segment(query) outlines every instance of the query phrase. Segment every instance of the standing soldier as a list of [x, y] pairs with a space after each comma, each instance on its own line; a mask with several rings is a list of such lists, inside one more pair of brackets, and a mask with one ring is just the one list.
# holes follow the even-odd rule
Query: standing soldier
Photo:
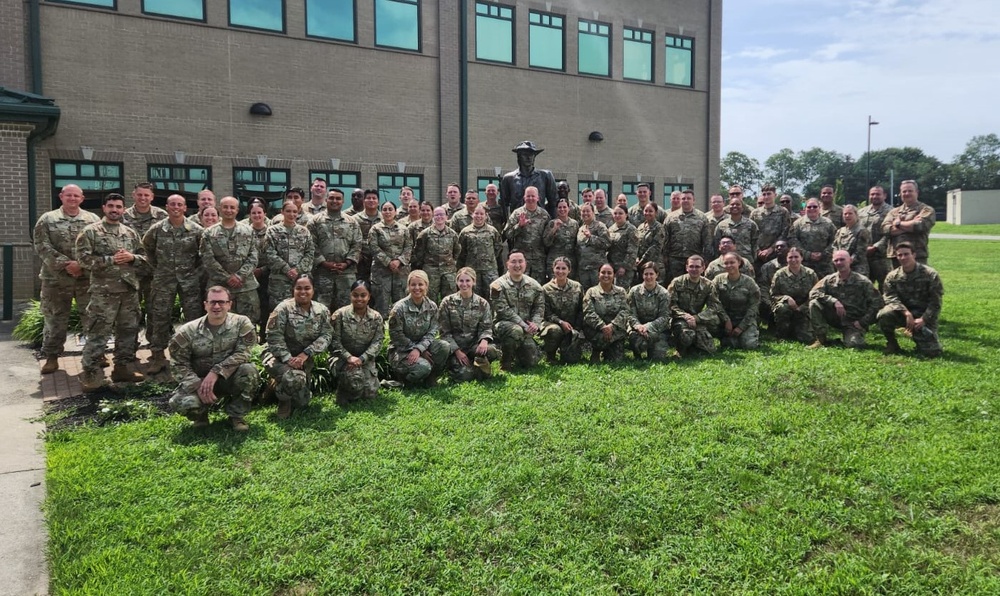
[[141, 245], [138, 235], [133, 229], [121, 224], [124, 208], [124, 196], [111, 192], [103, 200], [104, 219], [85, 227], [77, 238], [76, 249], [80, 262], [90, 273], [91, 300], [88, 306], [89, 321], [86, 330], [86, 342], [82, 356], [81, 386], [84, 392], [94, 392], [104, 385], [105, 378], [101, 366], [109, 337], [113, 333], [115, 337], [113, 382], [140, 382], [144, 376], [130, 368], [135, 361], [139, 316], [139, 291], [138, 266], [146, 257], [137, 254]]
[[[387, 316], [391, 307], [395, 302], [404, 298], [407, 290], [412, 254], [412, 237], [404, 224], [396, 219], [397, 210], [393, 203], [386, 201], [381, 207], [382, 221], [374, 225], [369, 233], [368, 244], [372, 257], [371, 280], [375, 295], [375, 309]], [[424, 295], [428, 289], [424, 288]]]
[[293, 200], [286, 199], [282, 207], [283, 222], [279, 224], [270, 226], [266, 232], [266, 238], [264, 244], [264, 261], [270, 273], [268, 282], [269, 296], [268, 312], [272, 311], [278, 304], [292, 296], [292, 289], [300, 274], [311, 272], [314, 262], [314, 248], [311, 233], [302, 225], [295, 222], [300, 211]]
[[[414, 260], [422, 264], [423, 271], [427, 274], [429, 282], [428, 297], [437, 303], [445, 296], [450, 295], [456, 286], [457, 260], [461, 251], [458, 234], [448, 223], [446, 210], [442, 207], [434, 208], [432, 225], [420, 232], [416, 240], [413, 253]], [[463, 211], [453, 216], [451, 221], [465, 212]]]
[[842, 214], [843, 208], [835, 203], [835, 192], [833, 186], [829, 185], [824, 185], [821, 189], [820, 194], [821, 210], [820, 215], [827, 218], [834, 224], [835, 228], [840, 228], [843, 224]]
[[788, 238], [789, 244], [802, 250], [805, 265], [815, 271], [818, 277], [822, 278], [832, 272], [831, 257], [833, 253], [832, 246], [836, 231], [833, 223], [828, 219], [820, 215], [820, 202], [814, 198], [809, 198], [806, 203], [806, 215], [800, 218], [793, 224]]
[[247, 316], [251, 321], [259, 321], [261, 307], [257, 291], [258, 284], [253, 273], [258, 263], [258, 253], [257, 242], [250, 226], [236, 221], [236, 215], [238, 211], [238, 201], [235, 197], [227, 196], [220, 201], [220, 206], [222, 219], [219, 223], [204, 230], [201, 241], [200, 252], [203, 266], [207, 274], [207, 285], [226, 287], [230, 295], [226, 310]]
[[915, 343], [919, 354], [932, 358], [941, 356], [942, 348], [938, 338], [937, 325], [942, 303], [943, 287], [938, 273], [933, 269], [916, 261], [914, 248], [909, 243], [901, 242], [894, 247], [901, 266], [886, 275], [884, 297], [885, 305], [878, 314], [877, 320], [880, 328], [887, 339], [886, 354], [896, 354], [901, 351], [896, 335], [896, 328], [904, 327]]
[[884, 234], [888, 236], [887, 256], [894, 261], [894, 266], [900, 265], [895, 260], [895, 247], [902, 242], [907, 242], [911, 245], [917, 261], [922, 264], [927, 264], [929, 255], [928, 248], [928, 242], [930, 230], [935, 225], [936, 215], [934, 209], [929, 206], [918, 201], [919, 191], [916, 181], [912, 180], [907, 180], [900, 183], [901, 205], [892, 209], [883, 220], [882, 229]]
[[197, 199], [198, 211], [194, 214], [188, 217], [189, 220], [203, 227], [206, 227], [201, 220], [201, 217], [205, 209], [210, 207], [215, 208], [217, 207], [215, 194], [210, 189], [203, 189], [197, 193]]
[[638, 238], [636, 229], [628, 220], [627, 212], [624, 207], [619, 206], [614, 209], [614, 224], [608, 228], [610, 243], [607, 257], [610, 264], [615, 268], [616, 284], [627, 289], [631, 287], [635, 269], [635, 262], [638, 252]]
[[359, 224], [362, 236], [361, 258], [358, 262], [357, 273], [357, 278], [371, 281], [372, 258], [373, 257], [368, 241], [371, 228], [380, 221], [379, 206], [379, 197], [377, 189], [364, 189], [363, 210], [354, 216], [355, 221]]
[[883, 305], [883, 299], [867, 278], [851, 270], [851, 256], [845, 251], [839, 250], [833, 253], [833, 263], [836, 271], [820, 279], [810, 292], [809, 315], [815, 338], [815, 342], [808, 347], [814, 349], [827, 345], [827, 330], [829, 325], [842, 330], [844, 346], [858, 349], [865, 345], [865, 334], [869, 326], [874, 323], [879, 310]]
[[674, 278], [684, 274], [688, 257], [696, 254], [705, 255], [710, 254], [712, 250], [712, 238], [709, 232], [709, 224], [703, 213], [694, 207], [695, 196], [693, 190], [687, 189], [681, 192], [680, 209], [671, 212], [666, 219], [665, 230], [665, 249], [667, 270], [666, 277], [667, 283]]
[[871, 244], [867, 249], [867, 254], [869, 266], [869, 278], [882, 289], [885, 276], [891, 268], [886, 255], [888, 240], [882, 229], [882, 223], [891, 209], [885, 202], [885, 190], [880, 186], [875, 186], [870, 189], [868, 205], [858, 211], [858, 216], [862, 226], [869, 230]]
[[717, 245], [722, 236], [727, 235], [732, 237], [736, 246], [736, 251], [741, 257], [753, 260], [756, 256], [759, 239], [759, 231], [757, 225], [749, 218], [744, 216], [744, 209], [745, 205], [742, 198], [742, 189], [736, 194], [730, 191], [729, 215], [716, 226], [714, 234], [714, 244]]
[[357, 264], [361, 257], [362, 237], [360, 225], [353, 218], [343, 215], [344, 196], [341, 190], [334, 188], [328, 191], [327, 200], [327, 210], [313, 216], [306, 226], [312, 237], [315, 254], [315, 265], [314, 272], [316, 301], [326, 306], [332, 312], [350, 303], [350, 289], [356, 278]]
[[765, 184], [761, 190], [762, 206], [755, 208], [751, 214], [751, 220], [755, 222], [759, 230], [757, 254], [753, 257], [757, 260], [755, 266], [758, 270], [764, 264], [773, 258], [776, 243], [787, 238], [790, 225], [790, 214], [783, 206], [775, 204], [776, 188], [773, 184]]
[[503, 206], [499, 201], [499, 190], [497, 185], [492, 183], [487, 185], [485, 190], [486, 200], [486, 208], [489, 221], [491, 225], [499, 231], [503, 229], [506, 223], [506, 217]]
[[498, 278], [498, 263], [503, 247], [502, 240], [498, 231], [487, 222], [487, 215], [486, 208], [480, 205], [473, 214], [473, 223], [462, 230], [459, 234], [460, 254], [457, 263], [459, 267], [471, 267], [476, 273], [476, 293], [484, 298], [489, 299], [490, 293], [490, 284]]
[[[649, 183], [641, 182], [636, 185], [635, 191], [638, 202], [628, 209], [628, 220], [636, 228], [643, 223], [645, 206], [650, 203], [651, 192]], [[653, 204], [656, 209], [656, 218], [661, 224], [665, 222], [667, 214], [666, 210], [659, 208], [654, 202]]]
[[[149, 182], [142, 182], [135, 185], [132, 195], [133, 205], [124, 211], [122, 222], [136, 231], [141, 240], [146, 233], [154, 224], [167, 218], [167, 212], [162, 209], [151, 204], [154, 197], [154, 185]], [[152, 269], [144, 263], [137, 268], [140, 284], [140, 302], [143, 308], [143, 312], [148, 312], [152, 277]], [[145, 322], [141, 313], [140, 320], [140, 327], [144, 326]], [[143, 249], [140, 245], [139, 254], [145, 254]]]
[[548, 212], [539, 206], [539, 196], [538, 189], [533, 186], [528, 186], [524, 191], [523, 199], [524, 204], [513, 211], [510, 216], [503, 234], [509, 243], [511, 252], [521, 252], [526, 260], [527, 274], [540, 279], [545, 279], [545, 250], [543, 242], [543, 235], [546, 224], [550, 218]]
[[84, 227], [100, 220], [95, 214], [79, 209], [84, 197], [79, 186], [71, 184], [63, 187], [59, 195], [62, 206], [58, 209], [43, 214], [36, 223], [33, 235], [35, 250], [42, 263], [40, 274], [41, 284], [41, 309], [44, 321], [41, 353], [47, 359], [40, 372], [47, 375], [59, 369], [58, 358], [65, 344], [72, 302], [75, 298], [83, 327], [86, 328], [88, 319], [86, 312], [90, 297], [89, 289], [90, 281], [88, 272], [84, 271], [77, 259], [75, 245], [75, 240]]
[[495, 313], [495, 336], [502, 350], [501, 369], [510, 370], [515, 363], [525, 368], [534, 368], [540, 360], [540, 353], [534, 338], [539, 334], [543, 321], [545, 305], [542, 287], [532, 278], [524, 273], [527, 265], [524, 254], [514, 249], [508, 257], [506, 273], [491, 284], [491, 300]]
[[159, 373], [168, 364], [164, 352], [172, 335], [172, 318], [175, 296], [179, 295], [185, 322], [198, 318], [203, 312], [200, 283], [200, 263], [199, 248], [203, 228], [184, 217], [186, 206], [184, 196], [173, 194], [167, 200], [168, 218], [153, 225], [141, 239], [149, 267], [152, 271], [152, 289], [148, 301], [147, 339], [152, 353], [147, 369], [148, 374]]

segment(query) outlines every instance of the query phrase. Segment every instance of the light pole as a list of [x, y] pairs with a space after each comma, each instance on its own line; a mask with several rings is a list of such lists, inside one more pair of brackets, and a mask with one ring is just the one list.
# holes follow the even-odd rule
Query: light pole
[[868, 116], [867, 139], [866, 179], [865, 194], [870, 188], [870, 165], [871, 157], [870, 153], [871, 149], [871, 127], [880, 123], [876, 121], [873, 121], [871, 115]]

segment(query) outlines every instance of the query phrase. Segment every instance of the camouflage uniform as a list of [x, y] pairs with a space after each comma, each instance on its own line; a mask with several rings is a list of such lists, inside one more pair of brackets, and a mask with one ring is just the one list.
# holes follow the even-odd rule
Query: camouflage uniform
[[[426, 223], [421, 220], [420, 220], [406, 224], [407, 230], [411, 237], [413, 245], [415, 246], [417, 238], [419, 234], [433, 225], [433, 221], [426, 222]], [[411, 269], [422, 269], [422, 263], [415, 260], [411, 264]]]
[[667, 218], [665, 228], [665, 261], [667, 273], [665, 279], [670, 280], [685, 273], [687, 258], [693, 255], [706, 255], [711, 253], [711, 237], [709, 233], [709, 225], [704, 213], [694, 208], [689, 214], [680, 210], [671, 213]]
[[296, 269], [299, 274], [312, 273], [315, 251], [311, 234], [303, 225], [295, 224], [290, 227], [283, 224], [268, 227], [264, 248], [264, 260], [269, 270], [269, 302], [266, 310], [271, 311], [281, 302], [291, 297], [294, 280], [289, 278], [288, 273], [291, 269]]
[[448, 225], [450, 227], [457, 233], [473, 223], [472, 218], [472, 214], [468, 212], [467, 208], [459, 211], [450, 217]]
[[[561, 289], [554, 278], [542, 287], [545, 305], [544, 323], [540, 335], [548, 361], [554, 364], [558, 351], [561, 362], [571, 364], [579, 362], [582, 355], [583, 332], [582, 305], [583, 289], [580, 283], [570, 279]], [[573, 326], [573, 332], [567, 333], [560, 324], [564, 321]]]
[[[543, 232], [550, 218], [545, 209], [539, 206], [531, 213], [523, 206], [512, 211], [503, 233], [504, 237], [508, 240], [511, 252], [520, 251], [524, 253], [527, 263], [527, 275], [541, 279], [546, 278], [545, 265], [545, 251], [543, 243]], [[519, 218], [522, 213], [526, 214], [528, 219], [527, 225], [522, 227], [518, 224]]]
[[[138, 267], [145, 262], [145, 256], [137, 253], [141, 244], [137, 233], [127, 226], [104, 219], [86, 226], [76, 239], [76, 253], [82, 266], [90, 272], [90, 302], [88, 306], [88, 325], [85, 331], [87, 339], [82, 355], [82, 368], [86, 374], [101, 374], [101, 363], [109, 337], [114, 333], [115, 340], [114, 359], [116, 366], [135, 362], [138, 345], [137, 339], [139, 320], [139, 291]], [[113, 264], [113, 257], [118, 250], [124, 250], [136, 255], [133, 262], [121, 265]]]
[[[395, 221], [388, 226], [383, 222], [374, 225], [369, 233], [368, 246], [372, 256], [371, 279], [376, 308], [381, 313], [386, 313], [394, 303], [402, 299], [406, 294], [406, 279], [409, 274], [412, 251], [412, 239], [402, 222]], [[391, 260], [400, 260], [400, 265], [395, 273], [388, 268]]]
[[[335, 311], [331, 317], [332, 334], [329, 349], [331, 360], [331, 367], [336, 370], [337, 380], [337, 401], [342, 404], [360, 399], [375, 399], [379, 388], [379, 380], [377, 375], [376, 360], [381, 352], [385, 337], [384, 321], [381, 315], [373, 308], [368, 308], [365, 317], [358, 317], [353, 311], [353, 305], [347, 305]], [[359, 368], [347, 370], [347, 360], [352, 356], [362, 359], [362, 364]]]
[[[312, 397], [309, 376], [314, 365], [313, 355], [326, 350], [329, 345], [332, 331], [329, 310], [323, 304], [313, 301], [305, 311], [298, 306], [293, 298], [288, 298], [277, 305], [270, 314], [267, 326], [267, 343], [261, 361], [267, 372], [276, 382], [275, 393], [278, 401], [290, 401], [297, 407], [307, 406]], [[307, 357], [302, 369], [293, 369], [286, 363], [303, 352]]]
[[530, 368], [537, 365], [540, 357], [537, 345], [533, 337], [526, 330], [528, 324], [532, 322], [541, 329], [544, 322], [545, 307], [544, 294], [540, 285], [531, 277], [524, 275], [519, 283], [515, 283], [507, 273], [491, 283], [491, 303], [494, 309], [494, 333], [503, 353], [502, 364], [507, 366], [515, 360], [523, 367]]
[[499, 204], [491, 206], [484, 204], [489, 218], [487, 223], [493, 226], [497, 231], [504, 229], [506, 222], [506, 218], [504, 215], [504, 210], [503, 206]]
[[[389, 362], [391, 371], [396, 380], [408, 385], [433, 382], [446, 366], [449, 354], [448, 343], [437, 338], [438, 332], [438, 306], [431, 300], [426, 298], [417, 306], [408, 295], [394, 304], [390, 310], [388, 319], [389, 339]], [[412, 364], [408, 364], [406, 360], [412, 350], [418, 350], [422, 355]], [[430, 358], [424, 356], [425, 352], [429, 354]]]
[[[350, 287], [356, 279], [357, 265], [361, 257], [362, 237], [360, 227], [355, 220], [339, 212], [327, 210], [313, 217], [306, 226], [312, 237], [315, 254], [313, 273], [315, 290], [315, 300], [333, 310], [349, 304]], [[347, 267], [342, 271], [331, 271], [321, 264], [327, 261], [338, 263], [347, 263]]]
[[[628, 209], [627, 213], [628, 221], [636, 228], [644, 222], [644, 206], [637, 203]], [[668, 214], [665, 210], [654, 204], [657, 208], [655, 219], [661, 224], [665, 222]]]
[[[136, 210], [135, 204], [124, 211], [121, 222], [135, 230], [141, 240], [154, 224], [167, 218], [168, 214], [164, 209], [150, 205], [148, 213], [141, 213]], [[141, 315], [140, 327], [146, 323], [141, 319], [148, 314], [153, 272], [151, 267], [145, 264], [138, 266], [137, 271], [140, 283], [140, 300], [145, 313]], [[140, 254], [145, 254], [144, 248], [140, 246]]]
[[[719, 325], [722, 307], [712, 283], [703, 276], [694, 281], [687, 275], [677, 277], [671, 281], [667, 288], [671, 313], [671, 328], [675, 346], [681, 351], [693, 346], [708, 353], [714, 353], [716, 349], [711, 330]], [[691, 328], [684, 318], [685, 314], [693, 315], [697, 320], [697, 327]]]
[[[493, 318], [490, 306], [486, 299], [473, 293], [470, 299], [465, 299], [457, 292], [447, 296], [442, 300], [438, 313], [440, 339], [448, 344], [449, 354], [447, 362], [451, 380], [461, 382], [485, 378], [489, 376], [472, 364], [480, 357], [476, 353], [477, 346], [483, 340], [489, 342], [485, 358], [490, 363], [500, 360], [502, 353], [493, 341]], [[458, 350], [462, 350], [468, 358], [469, 365], [462, 365], [454, 354]]]
[[[260, 229], [250, 226], [258, 252], [257, 264], [254, 269], [254, 276], [258, 283], [257, 291], [258, 299], [258, 304], [266, 305], [268, 301], [268, 281], [270, 273], [265, 260], [264, 247], [269, 224]], [[266, 325], [269, 314], [265, 309], [261, 309], [261, 317], [253, 321], [260, 326], [261, 338], [266, 332]], [[203, 265], [199, 265], [202, 295], [206, 295], [206, 284], [207, 276]]]
[[911, 334], [918, 352], [926, 356], [937, 357], [943, 352], [938, 336], [938, 319], [942, 305], [943, 285], [937, 272], [931, 267], [918, 263], [914, 271], [908, 274], [900, 267], [893, 270], [885, 277], [884, 306], [877, 315], [879, 327], [887, 338], [895, 337], [895, 328], [906, 326], [905, 314], [908, 310], [914, 319], [923, 318], [924, 326]]
[[759, 321], [767, 322], [770, 325], [773, 321], [770, 292], [772, 281], [776, 272], [787, 264], [777, 257], [769, 260], [761, 266], [756, 275], [756, 279], [760, 292], [760, 311]]
[[[715, 236], [715, 232], [720, 222], [728, 217], [728, 215], [724, 210], [721, 215], [717, 216], [711, 211], [705, 212], [705, 214], [711, 236], [714, 240]], [[706, 255], [706, 259], [712, 256], [717, 256], [717, 243], [712, 247], [712, 251], [711, 255]]]
[[614, 223], [613, 210], [607, 205], [603, 211], [598, 211], [595, 206], [595, 220], [605, 225], [605, 227], [608, 227]]
[[[776, 204], [769, 208], [765, 206], [755, 208], [751, 213], [750, 219], [755, 222], [758, 228], [758, 250], [769, 248], [773, 249], [774, 245], [778, 240], [787, 239], [789, 228], [791, 224], [789, 212], [782, 206]], [[761, 266], [760, 260], [754, 255], [755, 262]]]
[[[721, 273], [725, 271], [723, 263], [724, 255], [721, 255], [708, 264], [703, 275], [708, 279], [711, 280]], [[741, 256], [741, 260], [740, 271], [743, 276], [755, 277], [755, 270], [750, 260]]]
[[[629, 308], [628, 339], [635, 358], [639, 359], [645, 351], [649, 360], [664, 360], [667, 356], [669, 345], [670, 321], [671, 316], [669, 295], [664, 287], [658, 284], [651, 290], [647, 290], [642, 283], [632, 287], [627, 293], [627, 303]], [[648, 337], [643, 337], [634, 327], [645, 323]]]
[[[238, 223], [232, 228], [226, 228], [221, 222], [203, 231], [200, 250], [203, 265], [206, 271], [208, 286], [218, 285], [229, 289], [232, 296], [232, 313], [245, 315], [253, 322], [261, 319], [261, 307], [257, 291], [258, 283], [252, 271], [257, 267], [259, 253], [253, 231], [249, 225]], [[230, 287], [228, 281], [233, 274], [239, 277], [243, 284], [239, 289]]]
[[759, 240], [759, 231], [756, 223], [747, 217], [742, 217], [738, 222], [728, 217], [719, 222], [715, 229], [714, 236], [714, 246], [718, 248], [719, 242], [724, 234], [732, 237], [735, 243], [735, 251], [744, 258], [755, 259]]
[[[598, 284], [584, 292], [582, 312], [584, 321], [583, 332], [592, 346], [592, 362], [597, 360], [598, 355], [602, 355], [605, 362], [615, 362], [624, 359], [625, 340], [628, 336], [629, 324], [629, 311], [626, 290], [618, 286], [613, 286], [607, 293]], [[605, 339], [602, 329], [606, 324], [611, 324], [613, 328], [611, 339]]]
[[[598, 281], [598, 270], [607, 262], [607, 252], [610, 245], [610, 237], [604, 224], [595, 220], [591, 225], [581, 224], [576, 237], [576, 258], [574, 262], [578, 279], [585, 290], [596, 285]], [[584, 234], [584, 229], [589, 229], [591, 234], [588, 239]]]
[[214, 371], [219, 377], [214, 386], [214, 393], [220, 397], [229, 397], [224, 406], [225, 412], [232, 418], [242, 418], [249, 412], [260, 382], [257, 370], [251, 362], [251, 349], [256, 343], [257, 335], [253, 324], [247, 316], [229, 313], [225, 321], [214, 331], [209, 325], [207, 315], [183, 325], [179, 328], [169, 343], [169, 352], [174, 380], [179, 384], [168, 401], [172, 410], [193, 419], [207, 413], [209, 406], [202, 403], [197, 393], [200, 385], [209, 372]]
[[[793, 274], [786, 266], [778, 270], [774, 275], [770, 286], [771, 307], [775, 324], [775, 334], [779, 337], [786, 337], [792, 335], [797, 340], [804, 343], [810, 343], [814, 340], [809, 315], [809, 293], [818, 280], [814, 271], [808, 267], [802, 266], [798, 274]], [[798, 309], [794, 310], [789, 306], [787, 300], [790, 296], [795, 301]]]
[[830, 220], [836, 229], [843, 227], [843, 219], [842, 215], [843, 211], [843, 207], [834, 203], [828, 208], [821, 203], [820, 215]]
[[[836, 229], [831, 221], [821, 216], [814, 221], [805, 216], [800, 218], [792, 225], [788, 240], [789, 246], [799, 248], [803, 254], [803, 265], [813, 269], [820, 278], [833, 272], [832, 261], [832, 244], [836, 233]], [[822, 257], [818, 260], [813, 260], [811, 256], [812, 252], [821, 253]]]
[[634, 276], [635, 266], [638, 253], [638, 239], [636, 228], [630, 223], [626, 221], [620, 228], [616, 223], [608, 228], [610, 243], [608, 251], [608, 262], [615, 268], [616, 274], [615, 284], [625, 288], [631, 287]]
[[883, 280], [891, 268], [890, 261], [885, 257], [888, 244], [888, 237], [882, 232], [882, 224], [891, 207], [884, 202], [879, 209], [870, 204], [858, 210], [858, 218], [862, 226], [869, 230], [871, 246], [875, 247], [875, 253], [868, 256], [869, 266], [869, 279], [878, 284], [880, 289], [883, 288]]
[[[716, 276], [712, 282], [722, 307], [718, 336], [722, 344], [741, 349], [756, 349], [759, 344], [759, 329], [757, 323], [760, 298], [760, 290], [756, 283], [751, 276], [742, 275], [736, 280], [730, 280], [727, 273], [723, 273]], [[733, 328], [738, 327], [743, 331], [738, 337], [730, 337], [726, 335], [724, 327], [726, 321], [731, 321]]]
[[[637, 250], [636, 269], [644, 263], [648, 261], [655, 263], [661, 263], [665, 242], [665, 228], [657, 220], [650, 223], [644, 221], [637, 228], [638, 245]], [[658, 280], [662, 282], [665, 277], [665, 273], [661, 273]]]
[[[298, 213], [294, 222], [299, 225], [306, 226], [314, 215], [307, 211], [304, 203], [302, 208]], [[282, 213], [278, 213], [270, 220], [269, 225], [274, 226], [283, 225], [284, 221], [284, 216]], [[327, 211], [324, 203], [322, 211], [317, 211], [316, 214]], [[244, 222], [249, 225], [249, 221]]]
[[432, 225], [419, 233], [414, 249], [414, 260], [420, 262], [429, 280], [427, 297], [437, 302], [444, 296], [448, 296], [456, 290], [456, 281], [457, 261], [461, 252], [461, 245], [458, 238], [458, 234], [453, 228], [446, 226], [439, 231]]
[[852, 258], [851, 270], [870, 278], [867, 255], [867, 249], [870, 244], [870, 232], [858, 222], [852, 229], [843, 226], [836, 231], [832, 246], [833, 251], [843, 250], [848, 252]]
[[[917, 201], [911, 208], [903, 204], [892, 209], [886, 216], [882, 224], [882, 230], [887, 238], [887, 257], [891, 259], [895, 258], [895, 248], [899, 243], [906, 242], [912, 244], [914, 253], [919, 263], [926, 264], [929, 256], [928, 247], [929, 234], [936, 221], [936, 214], [932, 207]], [[896, 218], [905, 221], [911, 221], [919, 218], [920, 222], [913, 230], [896, 236], [891, 236], [892, 224]]]
[[177, 228], [167, 220], [162, 220], [148, 230], [142, 239], [147, 261], [152, 271], [152, 290], [147, 302], [148, 317], [146, 335], [152, 351], [165, 350], [173, 332], [172, 321], [175, 296], [179, 295], [185, 323], [204, 315], [200, 277], [200, 264], [199, 249], [203, 228], [185, 219]]
[[503, 248], [503, 242], [498, 231], [491, 224], [485, 224], [479, 228], [474, 225], [467, 226], [459, 234], [460, 252], [457, 263], [458, 267], [470, 267], [476, 271], [477, 277], [475, 293], [489, 300], [490, 292], [490, 284], [498, 278], [498, 270], [497, 263]]
[[[836, 272], [820, 279], [810, 292], [809, 315], [814, 335], [819, 340], [824, 340], [827, 335], [827, 324], [842, 330], [845, 347], [859, 348], [865, 345], [865, 333], [870, 325], [875, 322], [878, 311], [884, 304], [881, 296], [867, 278], [852, 271], [846, 280], [842, 280]], [[835, 307], [836, 301], [841, 302], [846, 312], [844, 320], [838, 319]], [[861, 326], [860, 330], [852, 325], [856, 320]]]
[[447, 204], [443, 205], [446, 211], [449, 221], [453, 216], [466, 209], [466, 207], [463, 202], [460, 202], [454, 206]]
[[557, 257], [568, 257], [573, 262], [573, 277], [576, 278], [577, 268], [576, 253], [577, 235], [581, 224], [570, 217], [566, 222], [562, 222], [557, 231], [555, 223], [562, 220], [552, 219], [546, 223], [542, 239], [547, 251], [544, 275], [535, 275], [541, 279], [551, 276], [553, 263]]
[[362, 211], [352, 217], [358, 223], [361, 230], [362, 237], [361, 256], [357, 266], [357, 279], [363, 279], [367, 281], [371, 281], [372, 255], [370, 246], [368, 242], [370, 231], [373, 226], [382, 220], [378, 212], [371, 216], [367, 215], [366, 211]]
[[41, 281], [41, 310], [44, 320], [41, 354], [47, 358], [56, 358], [63, 350], [66, 339], [72, 302], [75, 297], [84, 330], [88, 323], [87, 309], [90, 298], [90, 275], [85, 269], [77, 278], [64, 271], [69, 262], [77, 260], [75, 244], [76, 239], [85, 226], [100, 221], [96, 215], [81, 209], [76, 216], [67, 216], [61, 208], [43, 214], [35, 224], [33, 236], [34, 248], [42, 263], [39, 277]]
[[309, 217], [324, 212], [327, 208], [324, 200], [319, 203], [315, 203], [311, 200], [302, 203], [300, 210], [299, 217], [296, 222], [300, 225], [306, 225], [300, 220], [302, 215]]

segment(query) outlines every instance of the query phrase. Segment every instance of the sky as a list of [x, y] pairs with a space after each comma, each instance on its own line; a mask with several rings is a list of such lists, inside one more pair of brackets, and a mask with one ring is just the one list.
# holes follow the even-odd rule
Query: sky
[[917, 147], [945, 162], [952, 162], [973, 136], [1000, 132], [1000, 3], [996, 0], [724, 0], [723, 25], [721, 152], [739, 151], [763, 161], [785, 146], [796, 152], [818, 146], [859, 158], [867, 149], [868, 116], [880, 124], [871, 127], [871, 150], [906, 146]]

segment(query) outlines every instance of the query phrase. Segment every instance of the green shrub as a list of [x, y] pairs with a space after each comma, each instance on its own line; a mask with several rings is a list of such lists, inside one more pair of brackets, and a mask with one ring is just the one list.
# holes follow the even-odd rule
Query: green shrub
[[[29, 344], [35, 348], [41, 347], [44, 333], [44, 318], [40, 306], [40, 301], [32, 300], [30, 306], [22, 314], [18, 323], [12, 332], [12, 337], [17, 340]], [[82, 333], [80, 318], [75, 299], [71, 306], [68, 334]]]

